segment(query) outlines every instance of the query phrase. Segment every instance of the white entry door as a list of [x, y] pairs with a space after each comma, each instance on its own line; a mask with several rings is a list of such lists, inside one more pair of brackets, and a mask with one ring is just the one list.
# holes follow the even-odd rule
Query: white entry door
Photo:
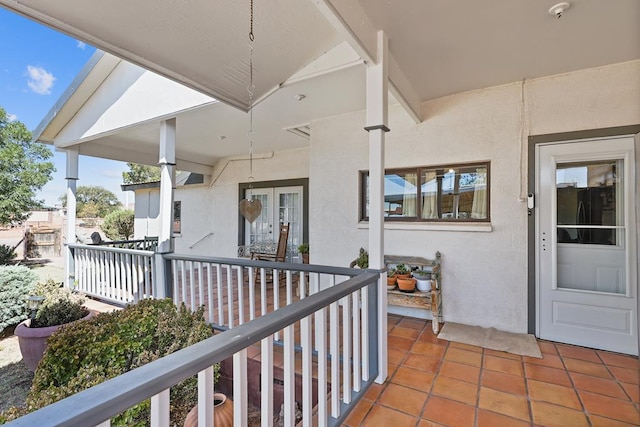
[[539, 201], [536, 231], [538, 315], [537, 322], [538, 336], [543, 339], [636, 355], [638, 354], [638, 304], [638, 277], [636, 257], [636, 244], [634, 140], [633, 136], [597, 140], [588, 140], [538, 146], [536, 150], [536, 195]]
[[262, 213], [251, 225], [245, 220], [245, 244], [249, 245], [277, 243], [280, 223], [289, 223], [289, 233], [287, 251], [288, 261], [296, 261], [298, 256], [297, 248], [302, 242], [303, 234], [303, 211], [302, 207], [303, 197], [303, 186], [298, 186], [288, 187], [260, 188], [251, 190], [252, 198], [261, 200], [262, 206]]

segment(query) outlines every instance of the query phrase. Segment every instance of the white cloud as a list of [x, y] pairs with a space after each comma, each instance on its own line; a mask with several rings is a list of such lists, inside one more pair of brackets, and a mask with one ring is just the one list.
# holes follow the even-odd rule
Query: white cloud
[[35, 93], [43, 95], [47, 95], [51, 93], [51, 89], [56, 79], [53, 75], [41, 67], [37, 67], [28, 65], [27, 70], [29, 78], [28, 83], [28, 87]]
[[17, 116], [15, 114], [7, 113], [7, 120], [10, 122], [17, 120]]
[[86, 43], [83, 42], [79, 40], [77, 40], [77, 44], [76, 47], [82, 50], [84, 50], [86, 47]]

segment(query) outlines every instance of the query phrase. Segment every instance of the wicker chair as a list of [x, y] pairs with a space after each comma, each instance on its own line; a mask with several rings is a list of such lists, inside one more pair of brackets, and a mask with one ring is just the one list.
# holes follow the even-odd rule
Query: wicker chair
[[[251, 254], [251, 259], [256, 260], [278, 262], [284, 262], [286, 259], [287, 249], [289, 230], [289, 223], [280, 224], [280, 229], [277, 247], [275, 253], [253, 252]], [[257, 282], [258, 273], [259, 269], [256, 269], [255, 274], [255, 281]], [[272, 269], [271, 274], [272, 276]]]

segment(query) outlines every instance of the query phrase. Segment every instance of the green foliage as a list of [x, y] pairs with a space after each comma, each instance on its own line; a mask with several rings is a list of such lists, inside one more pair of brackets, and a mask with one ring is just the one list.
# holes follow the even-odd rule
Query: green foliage
[[[3, 414], [8, 420], [25, 412], [30, 412], [74, 394], [207, 338], [212, 335], [212, 330], [205, 322], [202, 308], [193, 313], [183, 305], [178, 309], [170, 299], [164, 300], [144, 300], [123, 310], [100, 314], [89, 320], [70, 324], [53, 334], [49, 341], [48, 348], [36, 372], [32, 387], [27, 398], [25, 411], [14, 409]], [[171, 425], [182, 425], [190, 408], [197, 403], [197, 380], [194, 376], [171, 388]], [[150, 406], [148, 400], [112, 419], [112, 426], [148, 425], [149, 410]], [[214, 368], [214, 383], [219, 377], [219, 365]]]
[[[117, 210], [121, 207], [121, 203], [115, 194], [105, 188], [98, 186], [78, 186], [76, 193], [76, 210], [78, 218], [104, 218], [110, 213]], [[66, 194], [58, 198], [66, 208], [67, 202]]]
[[41, 202], [35, 199], [36, 193], [50, 180], [55, 169], [53, 163], [49, 160], [53, 154], [44, 144], [31, 142], [31, 134], [27, 129], [24, 124], [18, 121], [10, 121], [6, 111], [0, 106], [0, 224], [21, 223], [28, 217], [30, 211], [41, 206]]
[[101, 228], [109, 239], [114, 240], [127, 240], [133, 236], [134, 232], [134, 212], [131, 210], [119, 210], [111, 213], [104, 218]]
[[10, 264], [12, 260], [16, 258], [17, 255], [13, 247], [12, 247], [8, 245], [0, 244], [0, 265], [6, 265]]
[[9, 326], [15, 325], [26, 319], [28, 315], [26, 300], [33, 290], [34, 286], [38, 279], [38, 275], [25, 266], [0, 266], [0, 332]]
[[302, 254], [310, 253], [309, 252], [309, 245], [308, 243], [304, 243], [298, 246], [298, 252]]
[[398, 264], [397, 266], [396, 264], [395, 270], [396, 274], [408, 274], [410, 273], [410, 269], [408, 267], [403, 264]]
[[65, 324], [81, 319], [89, 314], [89, 311], [83, 306], [81, 302], [77, 302], [64, 298], [59, 298], [58, 300], [53, 300], [44, 307], [38, 309], [35, 321], [32, 322], [31, 327], [39, 328]]
[[160, 168], [156, 166], [152, 166], [144, 165], [133, 163], [126, 163], [130, 170], [122, 173], [123, 179], [124, 184], [137, 184], [142, 183], [155, 182], [160, 181], [161, 177], [160, 172]]
[[369, 255], [367, 251], [363, 248], [360, 248], [358, 257], [356, 260], [356, 265], [361, 268], [366, 269], [364, 268], [368, 268], [369, 264]]

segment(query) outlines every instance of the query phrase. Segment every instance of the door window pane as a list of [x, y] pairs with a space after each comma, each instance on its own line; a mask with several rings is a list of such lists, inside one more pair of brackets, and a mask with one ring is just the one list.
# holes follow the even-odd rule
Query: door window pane
[[594, 244], [599, 245], [617, 245], [619, 230], [614, 227], [623, 225], [623, 202], [621, 188], [622, 160], [606, 160], [604, 161], [573, 163], [558, 163], [556, 170], [558, 243]]

